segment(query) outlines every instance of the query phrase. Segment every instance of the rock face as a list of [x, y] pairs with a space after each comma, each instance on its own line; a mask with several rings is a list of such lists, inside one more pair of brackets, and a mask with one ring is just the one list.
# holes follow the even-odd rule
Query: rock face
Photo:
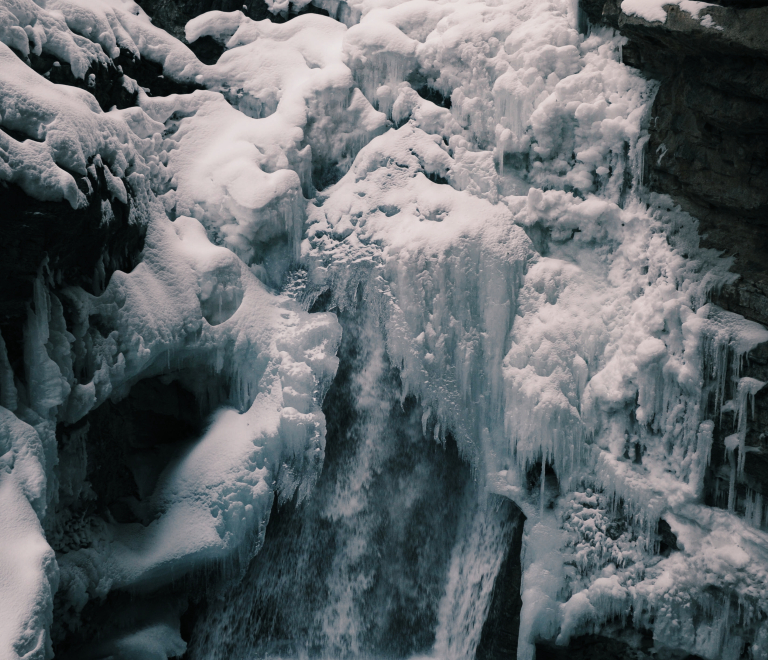
[[[623, 61], [660, 82], [653, 108], [644, 179], [651, 190], [671, 196], [675, 203], [699, 219], [703, 243], [734, 258], [732, 270], [741, 277], [714, 295], [715, 304], [763, 324], [768, 324], [768, 101], [768, 2], [764, 0], [723, 0], [717, 5], [707, 5], [697, 17], [673, 4], [663, 5], [665, 20], [650, 21], [633, 13], [621, 0], [582, 0], [581, 8], [591, 24], [612, 26], [629, 39], [623, 50]], [[763, 430], [768, 426], [768, 387], [756, 395], [755, 416], [746, 444], [755, 448], [746, 464], [744, 482], [737, 485], [737, 511], [744, 513], [752, 496], [768, 494], [768, 441]], [[730, 471], [723, 439], [734, 431], [735, 421], [726, 413], [716, 429], [711, 468], [707, 483], [707, 504], [726, 507]], [[761, 345], [738, 374], [768, 381], [768, 349]]]
[[660, 81], [651, 122], [646, 181], [652, 190], [671, 195], [682, 208], [698, 218], [706, 243], [735, 258], [734, 269], [742, 280], [722, 291], [716, 301], [722, 307], [764, 324], [768, 322], [768, 173], [768, 33], [768, 1], [723, 2], [724, 6], [709, 5], [697, 18], [675, 5], [666, 5], [667, 19], [662, 23], [622, 12], [620, 0], [583, 0], [582, 7], [591, 22], [605, 24], [620, 30], [629, 40], [623, 51], [623, 61]]
[[509, 500], [505, 500], [499, 505], [508, 517], [510, 524], [515, 525], [515, 531], [504, 558], [495, 581], [489, 609], [482, 631], [476, 654], [476, 660], [503, 660], [516, 657], [520, 624], [522, 572], [521, 557], [525, 516], [520, 509]]

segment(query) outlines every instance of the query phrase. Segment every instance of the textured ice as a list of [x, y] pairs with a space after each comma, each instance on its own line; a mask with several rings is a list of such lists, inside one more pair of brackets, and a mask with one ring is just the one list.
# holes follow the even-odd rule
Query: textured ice
[[92, 95], [77, 88], [53, 84], [35, 73], [20, 60], [4, 43], [0, 43], [0, 112], [3, 126], [25, 136], [21, 141], [4, 132], [0, 136], [0, 179], [18, 184], [25, 192], [39, 199], [52, 201], [67, 200], [74, 209], [86, 205], [86, 195], [79, 189], [73, 173], [86, 177], [88, 167], [96, 156], [102, 161], [116, 197], [126, 200], [125, 180], [129, 182], [134, 196], [140, 199], [148, 194], [150, 167], [140, 155], [143, 151], [139, 136], [126, 126], [126, 114], [130, 123], [131, 111], [102, 112]]
[[[609, 30], [578, 34], [572, 2], [393, 1], [317, 2], [343, 21], [309, 13], [282, 24], [248, 19], [240, 12], [208, 12], [186, 25], [189, 41], [211, 35], [226, 46], [217, 64], [203, 65], [185, 45], [162, 31], [131, 0], [6, 1], [0, 7], [0, 126], [0, 176], [36, 198], [83, 207], [88, 169], [102, 165], [110, 191], [148, 231], [141, 263], [130, 273], [116, 272], [100, 296], [75, 288], [56, 293], [43, 263], [25, 327], [23, 385], [0, 344], [1, 525], [8, 529], [0, 549], [2, 591], [13, 594], [13, 609], [0, 602], [3, 653], [9, 657], [48, 657], [53, 593], [57, 590], [73, 626], [86, 603], [121, 588], [140, 595], [201, 570], [250, 559], [259, 546], [274, 498], [310, 497], [326, 449], [322, 398], [336, 371], [340, 328], [333, 315], [304, 312], [318, 298], [350, 314], [362, 298], [383, 329], [387, 358], [399, 371], [403, 396], [416, 395], [425, 411], [421, 424], [441, 442], [450, 432], [484, 488], [514, 500], [527, 515], [519, 657], [531, 659], [537, 639], [567, 640], [618, 621], [651, 631], [658, 642], [712, 659], [735, 658], [747, 642], [756, 658], [768, 654], [764, 503], [750, 490], [744, 516], [736, 512], [734, 489], [744, 468], [750, 401], [764, 384], [739, 374], [744, 356], [768, 338], [763, 327], [706, 303], [710, 290], [733, 279], [727, 260], [699, 247], [696, 222], [666, 199], [642, 191], [642, 156], [655, 86], [619, 61], [623, 39]], [[82, 543], [55, 557], [46, 540], [58, 491], [80, 492], [85, 465], [57, 471], [56, 423], [76, 424], [106, 400], [120, 401], [137, 383], [152, 376], [178, 382], [216, 409], [200, 438], [175, 451], [155, 482], [137, 469], [133, 474], [143, 498], [132, 506], [141, 523], [93, 522]], [[488, 587], [504, 549], [492, 523], [476, 524], [454, 551], [434, 653], [459, 658], [475, 645]], [[139, 89], [137, 107], [103, 113], [88, 92], [51, 83], [33, 72], [21, 58], [44, 52], [69, 63], [78, 78], [121, 51], [159, 63], [168, 77], [206, 87], [191, 94], [152, 98]], [[161, 658], [183, 652], [176, 605], [163, 601], [102, 641], [93, 654]], [[731, 460], [729, 510], [706, 507], [701, 498], [717, 418], [734, 426], [725, 443]], [[663, 519], [677, 536], [677, 549], [660, 558], [656, 530]], [[653, 3], [624, 0], [624, 12], [664, 21]], [[482, 593], [475, 610], [456, 594]], [[685, 1], [680, 8], [698, 16], [705, 4]], [[273, 12], [288, 13], [287, 3], [271, 2]], [[60, 295], [75, 312], [65, 320]], [[460, 618], [459, 637], [445, 623]], [[289, 280], [291, 296], [274, 292]]]

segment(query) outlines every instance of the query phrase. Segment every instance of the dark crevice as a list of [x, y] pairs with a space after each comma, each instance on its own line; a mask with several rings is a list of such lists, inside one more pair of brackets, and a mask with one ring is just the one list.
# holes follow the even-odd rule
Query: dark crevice
[[666, 520], [661, 519], [658, 524], [656, 533], [656, 537], [658, 542], [658, 554], [665, 557], [669, 556], [674, 551], [678, 551], [677, 538], [673, 532], [669, 524]]
[[216, 63], [226, 49], [224, 45], [209, 35], [205, 35], [200, 37], [188, 45], [199, 60], [205, 64], [212, 65]]
[[[0, 281], [3, 285], [0, 295], [0, 330], [6, 344], [12, 368], [17, 377], [23, 376], [23, 328], [27, 313], [27, 306], [32, 297], [33, 283], [46, 259], [46, 272], [55, 292], [70, 286], [78, 286], [95, 295], [100, 294], [116, 270], [131, 272], [140, 259], [146, 228], [129, 220], [130, 206], [133, 202], [130, 186], [126, 183], [130, 204], [124, 204], [110, 195], [101, 166], [97, 166], [95, 178], [90, 172], [87, 178], [73, 173], [81, 189], [87, 190], [86, 179], [91, 188], [87, 206], [74, 210], [67, 201], [41, 201], [28, 195], [15, 183], [0, 182], [0, 229], [4, 243], [4, 257], [0, 262]], [[104, 204], [108, 204], [113, 216], [108, 222], [104, 217]]]
[[522, 603], [521, 593], [522, 577], [522, 564], [521, 559], [524, 524], [525, 517], [520, 508], [508, 499], [499, 497], [494, 505], [501, 508], [503, 516], [507, 519], [507, 524], [514, 527], [510, 542], [495, 581], [489, 609], [476, 652], [476, 660], [514, 660], [517, 656], [517, 651]]
[[415, 90], [420, 97], [435, 104], [436, 105], [447, 109], [451, 109], [451, 94], [445, 95], [436, 89], [426, 84], [415, 89]]
[[241, 11], [249, 18], [256, 21], [269, 20], [275, 23], [283, 23], [298, 16], [310, 13], [328, 16], [328, 11], [310, 4], [297, 10], [291, 3], [287, 12], [275, 14], [271, 13], [265, 0], [203, 0], [138, 0], [138, 4], [152, 19], [155, 24], [189, 46], [204, 63], [214, 63], [223, 50], [216, 55], [217, 50], [221, 45], [212, 45], [213, 39], [199, 44], [200, 40], [190, 43], [186, 41], [184, 28], [188, 21], [206, 12], [216, 10], [226, 12]]
[[[48, 519], [53, 527], [46, 531], [47, 538], [58, 555], [89, 547], [93, 539], [104, 538], [104, 523], [149, 525], [156, 516], [151, 507], [151, 497], [162, 471], [189, 443], [202, 434], [210, 406], [204, 404], [177, 379], [157, 377], [139, 381], [121, 401], [108, 400], [73, 425], [59, 424], [57, 428], [60, 461], [57, 467], [59, 490], [56, 513]], [[98, 645], [99, 638], [112, 636], [122, 627], [136, 625], [143, 617], [150, 621], [159, 616], [169, 616], [171, 622], [187, 609], [189, 586], [187, 581], [178, 581], [153, 592], [151, 600], [143, 604], [140, 597], [117, 590], [102, 598], [92, 595], [80, 613], [74, 611], [71, 597], [66, 594], [57, 595], [54, 602], [54, 623], [52, 635], [56, 657], [78, 658], [78, 649]], [[115, 611], [129, 612], [130, 616], [114, 618]]]
[[536, 660], [614, 660], [619, 659], [626, 660], [670, 660], [703, 660], [698, 656], [674, 649], [655, 646], [651, 633], [644, 635], [632, 644], [626, 641], [600, 635], [590, 634], [572, 638], [567, 646], [559, 646], [551, 642], [540, 642], [536, 644]]
[[122, 49], [120, 55], [115, 61], [115, 64], [120, 67], [124, 73], [136, 81], [142, 87], [146, 89], [149, 96], [168, 96], [174, 94], [188, 94], [205, 87], [197, 84], [178, 82], [164, 76], [162, 65], [145, 58], [134, 58], [132, 54]]

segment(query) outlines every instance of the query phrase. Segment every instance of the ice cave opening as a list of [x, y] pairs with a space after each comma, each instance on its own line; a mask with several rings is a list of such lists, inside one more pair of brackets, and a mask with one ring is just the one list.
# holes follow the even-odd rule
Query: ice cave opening
[[278, 660], [532, 660], [594, 658], [768, 660], [768, 267], [765, 256], [768, 40], [765, 1], [549, 0], [249, 0], [243, 6], [224, 0], [0, 0], [0, 605], [0, 660]]

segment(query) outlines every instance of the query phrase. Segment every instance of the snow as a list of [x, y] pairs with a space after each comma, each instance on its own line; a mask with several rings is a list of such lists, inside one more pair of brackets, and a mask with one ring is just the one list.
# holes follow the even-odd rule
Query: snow
[[0, 585], [3, 597], [0, 601], [0, 646], [3, 657], [18, 657], [41, 658], [51, 656], [51, 646], [49, 633], [52, 617], [53, 596], [58, 585], [58, 570], [52, 549], [46, 541], [41, 524], [44, 507], [46, 481], [39, 437], [33, 428], [19, 419], [5, 408], [0, 408], [0, 462], [2, 469], [0, 480]]
[[0, 179], [18, 184], [27, 194], [48, 201], [67, 200], [74, 209], [86, 205], [86, 197], [78, 187], [72, 172], [85, 177], [89, 162], [97, 155], [116, 178], [125, 177], [135, 186], [135, 195], [139, 197], [148, 186], [149, 169], [144, 161], [135, 158], [138, 138], [129, 131], [119, 112], [103, 113], [92, 95], [80, 89], [62, 85], [55, 85], [33, 72], [4, 44], [0, 42], [0, 109], [3, 125], [24, 135], [26, 139], [19, 141], [5, 133], [0, 136]]
[[723, 29], [715, 24], [711, 15], [707, 14], [702, 17], [702, 12], [710, 7], [717, 7], [717, 5], [696, 0], [622, 0], [621, 7], [622, 12], [631, 16], [637, 16], [649, 22], [666, 22], [667, 16], [667, 6], [676, 5], [681, 9], [700, 21], [701, 25], [708, 28]]
[[[448, 0], [350, 1], [343, 22], [309, 13], [282, 24], [248, 19], [242, 12], [209, 12], [189, 21], [187, 40], [210, 35], [226, 46], [217, 64], [203, 65], [187, 47], [155, 26], [132, 0], [9, 0], [0, 7], [0, 126], [0, 177], [34, 197], [82, 208], [89, 203], [82, 177], [101, 165], [110, 195], [131, 207], [131, 221], [147, 229], [141, 262], [129, 273], [117, 271], [98, 296], [75, 287], [55, 293], [43, 264], [25, 326], [23, 388], [0, 341], [0, 495], [7, 542], [0, 547], [0, 582], [13, 596], [13, 611], [0, 605], [4, 654], [48, 657], [53, 594], [57, 589], [73, 622], [88, 601], [120, 588], [138, 597], [191, 574], [247, 563], [260, 547], [273, 502], [310, 497], [326, 451], [323, 397], [336, 372], [340, 327], [334, 315], [305, 312], [326, 291], [337, 310], [353, 312], [361, 296], [385, 334], [371, 374], [387, 359], [399, 370], [403, 396], [416, 395], [425, 411], [421, 424], [441, 443], [450, 432], [485, 489], [513, 499], [527, 515], [519, 658], [532, 658], [537, 639], [568, 640], [616, 619], [652, 631], [657, 641], [710, 659], [734, 657], [742, 641], [767, 654], [763, 496], [749, 491], [744, 517], [736, 512], [735, 485], [743, 476], [751, 401], [764, 383], [740, 375], [745, 356], [768, 339], [768, 330], [706, 302], [711, 289], [733, 280], [728, 260], [698, 245], [697, 222], [664, 197], [645, 193], [640, 176], [655, 85], [619, 62], [623, 38], [608, 30], [578, 34], [570, 2]], [[86, 467], [57, 471], [56, 424], [74, 425], [107, 400], [120, 401], [141, 379], [175, 379], [215, 409], [200, 437], [174, 452], [155, 482], [133, 470], [142, 499], [131, 504], [142, 524], [101, 520], [55, 560], [44, 535], [58, 497]], [[435, 651], [441, 658], [471, 655], [505, 543], [495, 521], [476, 518], [453, 552]], [[137, 107], [102, 112], [89, 92], [52, 83], [32, 71], [21, 58], [45, 52], [71, 64], [77, 78], [125, 51], [162, 65], [165, 77], [206, 87], [191, 94], [152, 98], [139, 89]], [[183, 652], [177, 613], [165, 600], [139, 622], [102, 641], [97, 653], [162, 659]], [[701, 503], [716, 419], [731, 421], [729, 511]], [[650, 20], [667, 20], [660, 3], [623, 0], [623, 12]], [[678, 548], [660, 559], [656, 529], [664, 519], [678, 539]], [[422, 98], [427, 88], [451, 100], [450, 110]], [[681, 0], [680, 8], [699, 18], [708, 4]], [[339, 515], [353, 515], [355, 501], [339, 502]], [[230, 392], [222, 401], [211, 394], [219, 383]]]

